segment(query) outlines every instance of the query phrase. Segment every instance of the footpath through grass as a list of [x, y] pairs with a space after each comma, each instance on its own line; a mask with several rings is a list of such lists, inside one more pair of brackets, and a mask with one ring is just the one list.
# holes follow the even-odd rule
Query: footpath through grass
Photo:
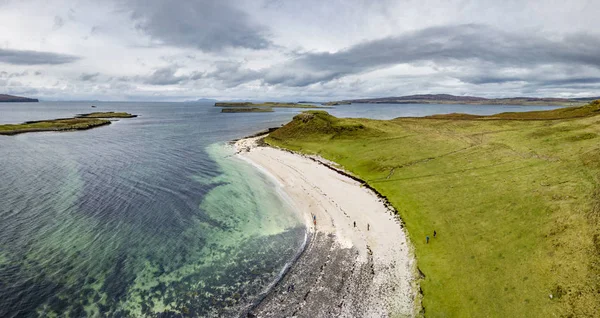
[[340, 164], [346, 169], [365, 180], [390, 200], [406, 223], [406, 228], [414, 246], [418, 266], [424, 275], [421, 281], [425, 316], [432, 317], [599, 317], [600, 311], [600, 137], [600, 101], [587, 106], [543, 112], [513, 113], [487, 117], [458, 115], [436, 116], [432, 118], [402, 118], [386, 121], [362, 119], [339, 119], [319, 110], [300, 114], [291, 122], [272, 133], [266, 140], [271, 145], [323, 156]]

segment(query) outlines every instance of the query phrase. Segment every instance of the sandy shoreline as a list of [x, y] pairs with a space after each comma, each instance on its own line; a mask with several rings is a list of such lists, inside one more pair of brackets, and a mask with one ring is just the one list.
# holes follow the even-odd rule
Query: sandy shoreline
[[[238, 140], [235, 145], [239, 156], [253, 164], [276, 179], [306, 222], [310, 230], [308, 243], [304, 251], [288, 272], [259, 305], [252, 310], [249, 316], [264, 317], [395, 317], [414, 316], [416, 292], [415, 281], [415, 261], [410, 246], [398, 220], [375, 193], [365, 188], [358, 182], [306, 157], [270, 147], [259, 147], [257, 142], [262, 136]], [[313, 225], [312, 215], [316, 216], [317, 225]]]

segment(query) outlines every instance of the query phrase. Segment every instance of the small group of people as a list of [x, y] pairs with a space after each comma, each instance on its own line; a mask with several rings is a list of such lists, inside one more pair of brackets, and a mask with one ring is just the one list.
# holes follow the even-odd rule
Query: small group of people
[[[430, 238], [429, 236], [426, 236], [426, 242], [428, 245]], [[435, 238], [437, 234], [436, 230], [434, 230], [433, 233], [433, 237]]]

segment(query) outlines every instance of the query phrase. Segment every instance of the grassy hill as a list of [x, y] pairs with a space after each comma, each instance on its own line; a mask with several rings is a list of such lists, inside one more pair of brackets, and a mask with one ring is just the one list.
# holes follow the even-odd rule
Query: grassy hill
[[[406, 223], [406, 228], [414, 246], [418, 266], [423, 275], [421, 282], [424, 312], [427, 317], [568, 317], [598, 316], [600, 310], [600, 137], [600, 102], [596, 101], [585, 106], [541, 112], [507, 113], [490, 116], [475, 116], [456, 114], [416, 118], [400, 118], [391, 120], [347, 119], [336, 118], [322, 111], [311, 111], [296, 116], [290, 123], [271, 133], [266, 142], [272, 145], [310, 154], [317, 154], [341, 164], [347, 170], [361, 178], [390, 200]], [[426, 236], [432, 237], [429, 245], [425, 240]], [[434, 229], [439, 234], [432, 238]]]

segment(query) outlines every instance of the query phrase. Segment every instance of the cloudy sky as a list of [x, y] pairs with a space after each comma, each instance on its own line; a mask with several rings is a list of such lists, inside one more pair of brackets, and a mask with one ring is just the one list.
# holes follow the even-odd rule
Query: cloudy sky
[[178, 1], [148, 0], [44, 0], [0, 0], [0, 92], [35, 97], [46, 100], [89, 99], [112, 100], [193, 100], [198, 98], [276, 100], [330, 100], [350, 98], [394, 96], [422, 93], [444, 93], [493, 97], [526, 96], [575, 97], [600, 95], [600, 31], [599, 24], [600, 0], [516, 1], [457, 0], [417, 1], [355, 0], [200, 0]]

